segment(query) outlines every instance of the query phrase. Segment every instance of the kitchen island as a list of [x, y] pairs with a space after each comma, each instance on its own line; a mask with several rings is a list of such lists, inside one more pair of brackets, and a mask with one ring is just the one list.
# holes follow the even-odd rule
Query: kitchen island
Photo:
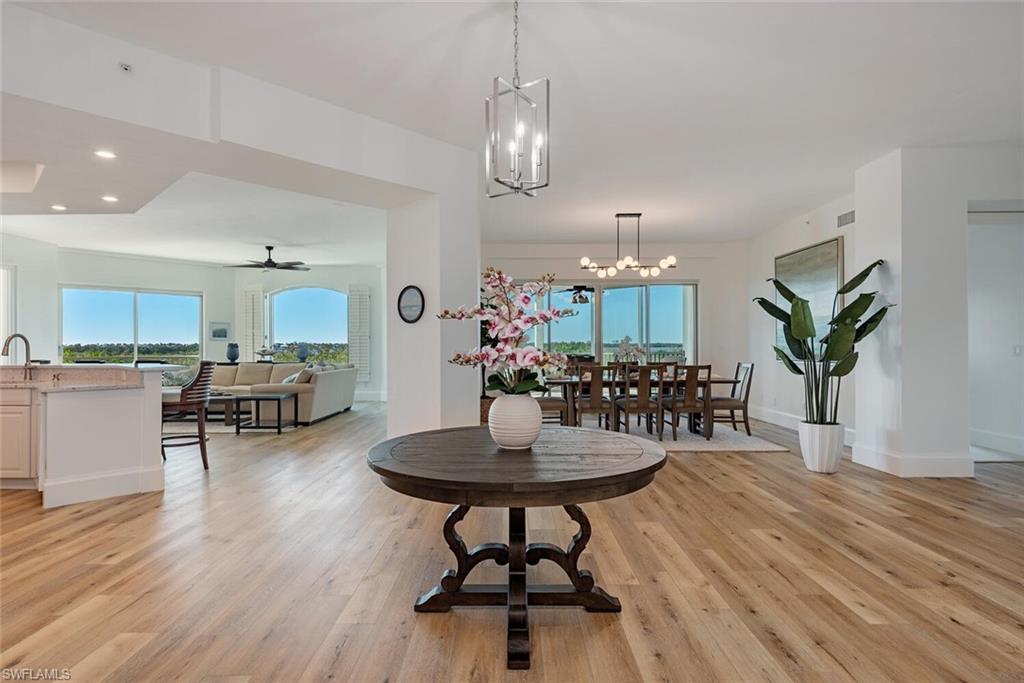
[[162, 490], [165, 485], [161, 454], [161, 371], [173, 366], [140, 367], [98, 364], [94, 365], [34, 365], [27, 374], [24, 366], [0, 366], [0, 488], [34, 488], [42, 493], [42, 505], [47, 508], [111, 497]]

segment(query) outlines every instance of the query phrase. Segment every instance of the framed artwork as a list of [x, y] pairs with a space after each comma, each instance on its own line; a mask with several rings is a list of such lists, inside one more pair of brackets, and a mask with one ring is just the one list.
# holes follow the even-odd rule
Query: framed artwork
[[208, 338], [212, 341], [228, 341], [232, 338], [231, 336], [232, 326], [230, 322], [209, 322]]
[[[827, 334], [828, 324], [832, 317], [834, 296], [842, 285], [844, 276], [843, 269], [844, 256], [843, 249], [843, 238], [841, 236], [775, 257], [775, 278], [785, 284], [799, 296], [809, 301], [813, 316], [818, 339]], [[776, 322], [776, 344], [785, 350], [786, 346], [782, 323]], [[790, 306], [776, 291], [776, 304], [788, 311]], [[839, 308], [843, 306], [843, 297], [840, 297]]]

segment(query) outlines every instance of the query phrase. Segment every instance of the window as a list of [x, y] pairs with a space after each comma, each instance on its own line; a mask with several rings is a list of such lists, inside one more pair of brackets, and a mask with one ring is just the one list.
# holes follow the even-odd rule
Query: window
[[304, 346], [310, 360], [340, 363], [349, 363], [348, 294], [325, 288], [302, 287], [280, 291], [269, 295], [269, 338], [271, 346], [276, 352], [273, 358], [277, 361], [298, 360], [300, 348]]
[[560, 291], [556, 289], [549, 294], [549, 307], [570, 308], [576, 312], [575, 316], [552, 323], [547, 326], [547, 350], [556, 352], [579, 355], [592, 355], [594, 351], [594, 313], [593, 294], [587, 294], [592, 302], [584, 304], [572, 304], [573, 293], [569, 291]]
[[158, 361], [187, 365], [195, 363], [202, 357], [202, 295], [145, 291], [63, 287], [61, 291], [61, 346], [63, 363], [100, 362], [123, 363]]
[[646, 287], [640, 286], [624, 287], [604, 288], [601, 295], [602, 315], [602, 359], [605, 363], [613, 361], [620, 343], [626, 342], [631, 346], [645, 347], [644, 295]]

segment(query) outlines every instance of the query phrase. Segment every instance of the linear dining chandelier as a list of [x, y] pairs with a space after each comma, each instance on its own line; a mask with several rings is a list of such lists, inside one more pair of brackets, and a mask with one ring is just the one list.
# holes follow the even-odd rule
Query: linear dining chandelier
[[[640, 223], [641, 213], [616, 213], [615, 217], [616, 221], [616, 258], [614, 264], [603, 265], [584, 255], [580, 260], [580, 268], [595, 273], [598, 278], [614, 277], [628, 269], [638, 273], [642, 278], [657, 277], [665, 270], [676, 267], [677, 259], [673, 254], [659, 260], [657, 265], [644, 264], [640, 255]], [[621, 255], [621, 223], [623, 219], [636, 220], [636, 257], [629, 253]]]
[[485, 99], [485, 118], [487, 130], [487, 139], [485, 147], [485, 172], [487, 197], [492, 198], [513, 194], [535, 197], [536, 191], [549, 185], [550, 153], [549, 123], [550, 109], [549, 105], [550, 83], [547, 76], [522, 85], [519, 73], [519, 4], [517, 0], [513, 4], [513, 76], [510, 83], [500, 76], [494, 77], [491, 95]]

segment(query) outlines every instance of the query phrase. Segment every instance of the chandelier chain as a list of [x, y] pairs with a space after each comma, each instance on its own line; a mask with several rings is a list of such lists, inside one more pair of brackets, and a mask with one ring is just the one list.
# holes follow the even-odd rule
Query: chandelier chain
[[514, 42], [514, 60], [513, 85], [518, 88], [520, 84], [519, 67], [519, 45], [518, 41], [519, 35], [519, 21], [518, 12], [519, 4], [518, 0], [514, 0], [513, 4], [514, 16], [514, 28], [513, 32]]

